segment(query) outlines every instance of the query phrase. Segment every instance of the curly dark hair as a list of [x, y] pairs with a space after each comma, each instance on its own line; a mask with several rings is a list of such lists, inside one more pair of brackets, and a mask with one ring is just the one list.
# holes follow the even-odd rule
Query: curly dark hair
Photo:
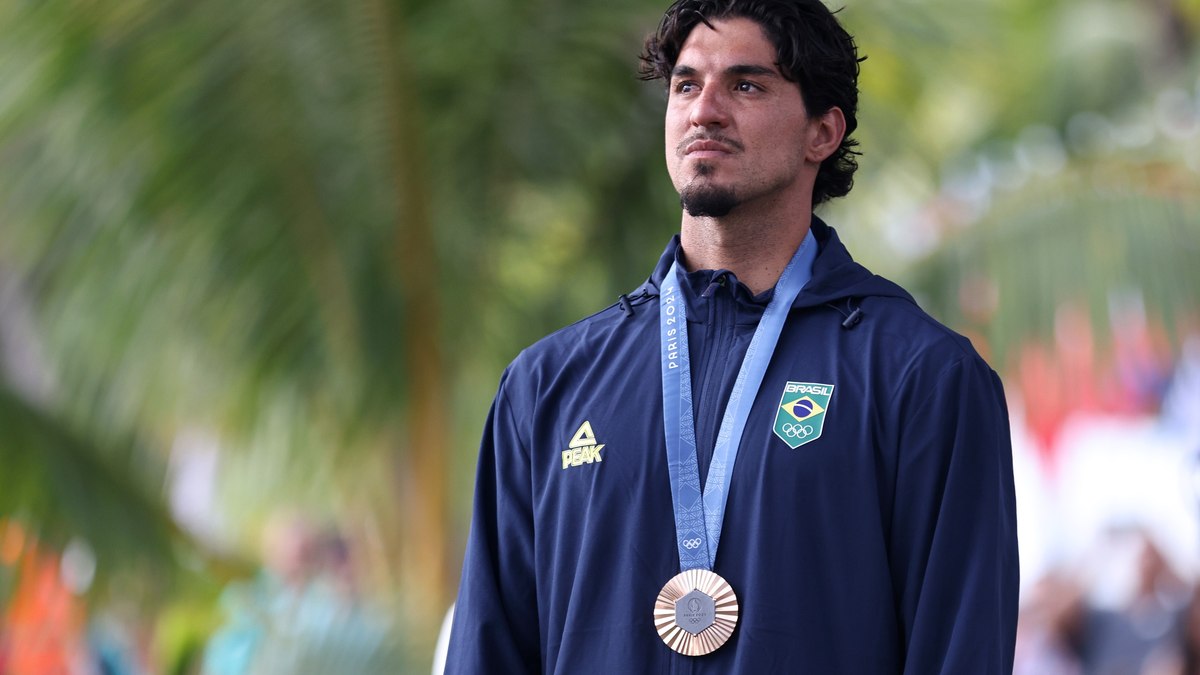
[[779, 67], [783, 76], [799, 85], [809, 117], [820, 116], [835, 106], [840, 108], [846, 120], [846, 133], [838, 149], [820, 165], [813, 190], [813, 205], [846, 195], [853, 185], [853, 174], [857, 170], [858, 142], [850, 137], [857, 127], [858, 79], [860, 58], [853, 38], [840, 24], [832, 12], [819, 0], [676, 0], [666, 12], [656, 32], [645, 40], [640, 77], [645, 80], [661, 79], [668, 82], [684, 42], [696, 25], [703, 23], [711, 28], [713, 21], [730, 18], [748, 18], [759, 24], [777, 51]]

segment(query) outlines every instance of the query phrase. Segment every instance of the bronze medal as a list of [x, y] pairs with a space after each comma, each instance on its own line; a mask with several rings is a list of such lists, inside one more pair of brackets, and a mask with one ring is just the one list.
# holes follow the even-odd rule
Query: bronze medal
[[711, 571], [697, 568], [680, 573], [665, 584], [655, 601], [654, 620], [656, 630], [668, 647], [684, 655], [701, 656], [715, 651], [731, 637], [738, 621], [739, 607], [734, 590], [722, 577]]

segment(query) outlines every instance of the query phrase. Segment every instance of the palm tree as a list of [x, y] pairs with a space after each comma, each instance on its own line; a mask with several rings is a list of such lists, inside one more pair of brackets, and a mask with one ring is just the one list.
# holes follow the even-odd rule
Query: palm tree
[[[464, 377], [511, 352], [513, 342], [490, 337], [493, 322], [510, 327], [536, 314], [544, 326], [581, 310], [555, 308], [565, 298], [632, 287], [636, 278], [610, 276], [602, 258], [622, 249], [619, 242], [648, 236], [628, 214], [654, 199], [639, 139], [653, 128], [636, 114], [655, 105], [655, 96], [637, 98], [630, 46], [597, 48], [603, 29], [637, 37], [624, 13], [597, 2], [547, 7], [525, 2], [501, 9], [478, 1], [425, 6], [368, 0], [348, 5], [279, 0], [250, 4], [214, 1], [78, 6], [64, 1], [5, 7], [2, 19], [15, 37], [0, 49], [0, 68], [8, 85], [0, 117], [4, 267], [19, 279], [34, 308], [37, 337], [59, 387], [46, 405], [50, 428], [71, 426], [86, 440], [133, 434], [148, 441], [122, 457], [81, 442], [80, 461], [101, 463], [115, 477], [156, 461], [148, 483], [160, 485], [166, 452], [179, 431], [199, 427], [221, 439], [229, 467], [265, 466], [226, 507], [247, 514], [247, 530], [279, 499], [320, 499], [364, 525], [380, 579], [390, 579], [418, 611], [441, 611], [452, 590], [448, 469], [474, 442], [472, 427], [482, 422], [485, 394]], [[487, 290], [538, 256], [554, 258], [575, 283], [532, 289], [519, 282], [517, 310], [499, 310]], [[581, 204], [553, 234], [571, 248], [525, 247], [534, 237], [531, 204]], [[26, 470], [6, 475], [29, 494], [58, 495], [61, 488]], [[613, 194], [609, 205], [583, 203], [589, 189]], [[82, 486], [88, 501], [114, 498], [102, 489]], [[581, 254], [594, 241], [609, 244], [599, 255]], [[48, 515], [22, 502], [39, 522]]]

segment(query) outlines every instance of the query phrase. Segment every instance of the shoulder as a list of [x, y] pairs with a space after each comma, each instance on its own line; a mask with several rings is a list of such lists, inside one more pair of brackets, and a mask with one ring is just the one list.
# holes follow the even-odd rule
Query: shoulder
[[943, 361], [954, 361], [962, 359], [982, 359], [970, 340], [946, 326], [930, 315], [909, 297], [874, 296], [862, 299], [862, 310], [872, 316], [874, 329], [887, 336], [887, 348], [900, 357], [925, 357]]
[[880, 385], [876, 403], [909, 442], [922, 438], [932, 447], [934, 438], [959, 432], [964, 421], [969, 420], [970, 433], [1007, 438], [1007, 405], [1001, 380], [968, 339], [944, 325], [926, 312], [911, 298], [898, 296], [869, 296], [862, 299], [862, 309], [870, 318], [870, 327], [863, 337], [864, 343], [871, 345], [866, 365], [871, 378]]
[[872, 360], [892, 374], [895, 394], [912, 393], [946, 384], [946, 379], [957, 373], [967, 380], [988, 387], [999, 386], [999, 379], [969, 339], [951, 329], [926, 312], [906, 292], [897, 294], [868, 296], [860, 300], [870, 342], [875, 353]]
[[[622, 308], [618, 302], [608, 307], [551, 333], [538, 340], [520, 352], [510, 366], [510, 371], [521, 373], [536, 372], [548, 366], [556, 366], [587, 353], [619, 336], [631, 328], [630, 323], [639, 324], [637, 313], [631, 318]], [[644, 305], [640, 308], [645, 315]]]
[[502, 394], [524, 401], [542, 398], [559, 383], [578, 383], [597, 369], [628, 368], [635, 357], [640, 362], [647, 354], [657, 355], [657, 313], [653, 296], [642, 296], [614, 304], [545, 336], [520, 352], [507, 368], [501, 388]]
[[818, 222], [813, 225], [819, 237], [823, 237], [822, 250], [814, 266], [814, 277], [797, 302], [806, 306], [824, 305], [837, 308], [845, 319], [855, 308], [861, 311], [858, 322], [852, 325], [851, 340], [871, 358], [883, 359], [896, 365], [911, 364], [916, 360], [942, 361], [980, 358], [969, 341], [926, 313], [903, 287], [875, 273], [853, 260], [832, 229]]

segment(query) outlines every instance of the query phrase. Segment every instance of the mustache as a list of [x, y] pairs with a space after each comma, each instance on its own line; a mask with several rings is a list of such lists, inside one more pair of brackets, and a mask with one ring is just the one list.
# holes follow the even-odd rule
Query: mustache
[[736, 140], [718, 133], [702, 132], [687, 137], [682, 140], [676, 146], [677, 154], [682, 155], [685, 153], [687, 146], [694, 142], [705, 141], [719, 143], [737, 151], [744, 150], [744, 146]]

